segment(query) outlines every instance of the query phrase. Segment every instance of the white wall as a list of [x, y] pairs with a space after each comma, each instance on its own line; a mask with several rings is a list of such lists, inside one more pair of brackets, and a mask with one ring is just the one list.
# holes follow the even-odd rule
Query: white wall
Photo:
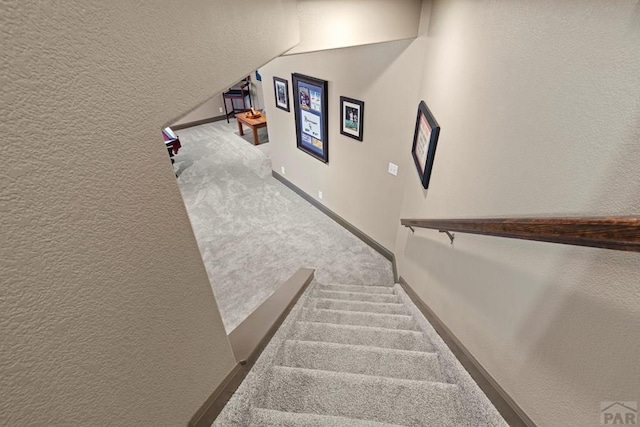
[[[34, 425], [183, 426], [235, 364], [159, 129], [299, 41], [294, 0], [265, 0], [258, 7], [247, 1], [164, 0], [156, 3], [87, 1], [3, 3], [0, 24], [2, 28], [0, 74], [0, 130], [5, 145], [0, 172], [0, 278], [0, 390], [0, 425]], [[259, 30], [262, 38], [250, 41], [236, 18]], [[242, 57], [228, 54], [242, 50]]]
[[418, 32], [421, 4], [421, 0], [343, 0], [337, 1], [315, 0], [299, 0], [298, 7], [301, 40], [299, 44], [285, 54], [287, 55], [391, 41], [411, 38], [415, 38]]
[[[272, 168], [281, 174], [281, 166], [285, 168], [285, 177], [313, 197], [318, 198], [318, 190], [323, 192], [322, 203], [390, 250], [394, 248], [402, 193], [402, 177], [411, 170], [400, 169], [397, 177], [387, 174], [388, 162], [400, 163], [404, 157], [403, 147], [413, 134], [411, 122], [417, 100], [418, 73], [415, 69], [415, 56], [421, 53], [411, 48], [412, 41], [398, 41], [387, 43], [281, 57], [274, 60], [262, 68], [265, 105], [267, 110], [269, 135], [271, 146]], [[325, 164], [298, 149], [296, 143], [293, 99], [290, 100], [290, 113], [275, 107], [273, 76], [288, 79], [291, 98], [293, 94], [291, 75], [294, 71], [328, 81], [329, 162]], [[339, 121], [340, 113], [339, 96], [345, 96], [364, 101], [363, 134], [362, 142], [340, 134]]]
[[[420, 42], [425, 43], [420, 96], [426, 101], [442, 128], [429, 190], [423, 190], [414, 171], [406, 176], [401, 217], [449, 218], [516, 215], [527, 216], [566, 215], [632, 215], [640, 211], [640, 48], [640, 7], [635, 0], [609, 2], [589, 1], [495, 1], [436, 0], [428, 33]], [[599, 425], [600, 401], [640, 400], [640, 369], [638, 362], [640, 321], [639, 254], [468, 235], [457, 233], [454, 247], [437, 231], [422, 230], [413, 235], [400, 228], [395, 249], [400, 273], [538, 425]], [[413, 168], [407, 150], [403, 150], [404, 168]]]

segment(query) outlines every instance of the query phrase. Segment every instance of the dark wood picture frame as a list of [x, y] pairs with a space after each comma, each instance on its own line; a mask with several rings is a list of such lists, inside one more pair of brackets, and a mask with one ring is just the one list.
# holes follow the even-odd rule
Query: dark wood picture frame
[[414, 133], [412, 149], [412, 156], [423, 187], [427, 189], [429, 184], [431, 173], [433, 167], [436, 148], [440, 131], [440, 127], [424, 101], [421, 101], [418, 109]]
[[327, 164], [328, 157], [328, 81], [322, 80], [293, 72], [292, 77], [297, 146], [301, 150]]
[[274, 96], [276, 107], [285, 111], [290, 112], [289, 91], [288, 84], [288, 80], [274, 76], [273, 78], [274, 86]]
[[363, 128], [364, 106], [364, 102], [351, 98], [340, 96], [340, 133], [351, 138], [361, 141], [363, 140]]

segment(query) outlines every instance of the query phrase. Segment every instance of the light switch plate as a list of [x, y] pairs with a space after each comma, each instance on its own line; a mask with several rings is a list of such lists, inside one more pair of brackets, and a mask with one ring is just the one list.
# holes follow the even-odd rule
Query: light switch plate
[[281, 168], [281, 174], [284, 175], [285, 175], [285, 168], [283, 165]]
[[322, 191], [318, 191], [318, 195], [319, 199], [322, 199], [323, 198], [323, 194]]
[[388, 172], [393, 175], [396, 176], [397, 176], [398, 170], [398, 165], [395, 164], [390, 162], [388, 166]]

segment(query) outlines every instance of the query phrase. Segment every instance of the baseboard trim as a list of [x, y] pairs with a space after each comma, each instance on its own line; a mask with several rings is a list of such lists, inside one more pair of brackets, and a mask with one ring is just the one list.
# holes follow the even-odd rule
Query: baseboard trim
[[398, 272], [396, 259], [395, 254], [393, 254], [392, 259], [392, 270], [394, 279], [394, 283], [398, 283], [399, 279], [399, 275]]
[[204, 124], [211, 123], [227, 119], [225, 115], [221, 116], [217, 116], [198, 120], [179, 124], [169, 126], [175, 131], [183, 129]]
[[194, 415], [187, 425], [189, 427], [202, 427], [206, 425], [208, 427], [213, 423], [206, 424], [205, 418], [208, 412], [215, 405], [217, 400], [221, 397], [231, 383], [235, 381], [242, 373], [244, 367], [238, 362], [221, 383], [207, 399]]
[[402, 276], [397, 279], [403, 289], [429, 322], [463, 366], [511, 427], [535, 427], [535, 424], [506, 392], [484, 368], [480, 363], [422, 299], [415, 292]]
[[292, 190], [322, 212], [331, 218], [364, 242], [382, 255], [391, 262], [393, 262], [394, 253], [388, 249], [363, 232], [315, 199], [304, 191], [275, 171], [272, 170], [272, 176], [279, 181]]
[[210, 396], [192, 418], [187, 427], [210, 427], [251, 369], [260, 355], [304, 291], [314, 278], [315, 269], [301, 268], [285, 282], [264, 302], [239, 325], [228, 336], [235, 357], [238, 363], [232, 371]]
[[261, 351], [263, 342], [271, 338], [302, 293], [313, 279], [315, 270], [301, 267], [294, 275], [276, 289], [276, 291], [255, 310], [239, 325], [229, 334], [229, 340], [237, 362], [243, 363], [252, 358], [257, 350]]

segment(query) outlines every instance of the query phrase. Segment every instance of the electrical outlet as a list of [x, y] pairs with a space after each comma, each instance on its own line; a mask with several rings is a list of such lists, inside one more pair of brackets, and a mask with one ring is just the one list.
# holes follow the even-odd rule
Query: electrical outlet
[[285, 168], [283, 165], [281, 168], [281, 174], [284, 175], [285, 175]]
[[222, 113], [223, 113], [223, 108], [221, 107], [219, 107], [219, 112]]
[[390, 162], [388, 166], [388, 173], [393, 174], [391, 175], [397, 176], [398, 170], [398, 165], [395, 164]]
[[323, 194], [322, 191], [318, 191], [318, 198], [321, 199], [323, 198]]

